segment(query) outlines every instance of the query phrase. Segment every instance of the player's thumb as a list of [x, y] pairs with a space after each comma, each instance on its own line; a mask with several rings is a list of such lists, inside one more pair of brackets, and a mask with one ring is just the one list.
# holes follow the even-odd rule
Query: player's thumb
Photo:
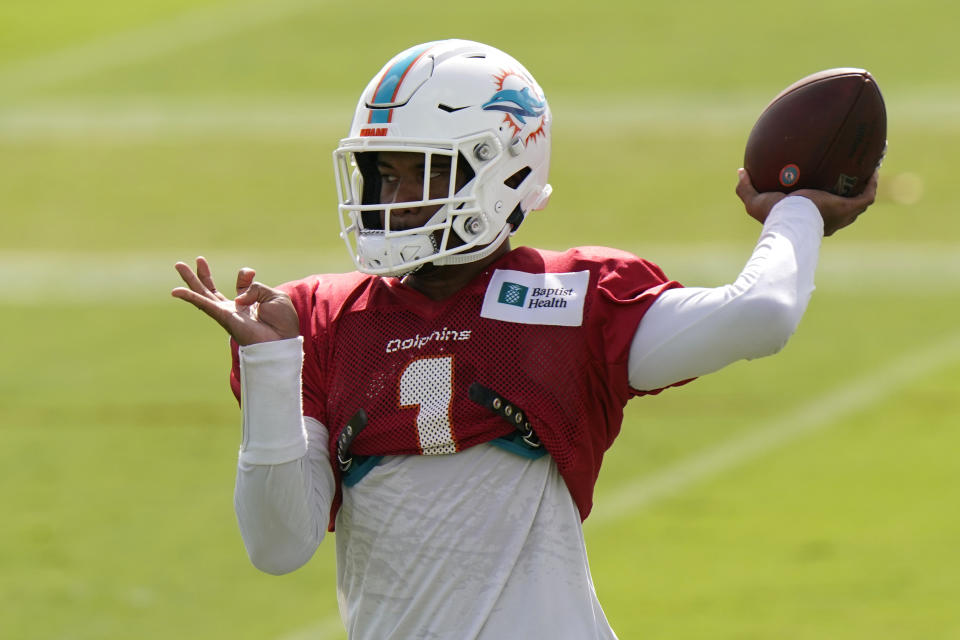
[[247, 267], [240, 269], [237, 276], [236, 287], [236, 292], [238, 296], [246, 291], [254, 280], [256, 274], [255, 270]]
[[299, 319], [298, 314], [288, 294], [281, 290], [271, 288], [254, 281], [243, 293], [235, 298], [235, 303], [238, 308], [258, 304], [256, 315], [259, 321], [273, 329], [280, 338], [291, 338], [299, 335]]
[[272, 289], [258, 282], [252, 282], [234, 299], [235, 303], [239, 306], [248, 306], [260, 302], [264, 302], [274, 297], [275, 293]]

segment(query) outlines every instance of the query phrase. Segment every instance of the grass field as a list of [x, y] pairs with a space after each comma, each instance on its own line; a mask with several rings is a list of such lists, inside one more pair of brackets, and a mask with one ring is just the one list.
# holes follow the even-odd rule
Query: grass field
[[337, 613], [332, 543], [301, 571], [279, 578], [259, 573], [246, 560], [231, 506], [240, 417], [226, 384], [226, 338], [217, 326], [168, 294], [177, 283], [173, 262], [206, 254], [224, 284], [247, 263], [268, 283], [350, 266], [337, 233], [330, 153], [346, 130], [359, 89], [389, 56], [415, 42], [453, 36], [484, 40], [514, 53], [537, 75], [555, 110], [553, 202], [527, 222], [514, 242], [554, 248], [605, 243], [643, 254], [688, 285], [714, 285], [733, 280], [751, 249], [758, 227], [742, 213], [732, 190], [749, 127], [771, 96], [800, 76], [833, 66], [863, 66], [874, 72], [888, 101], [890, 143], [877, 205], [855, 225], [825, 242], [815, 297], [795, 339], [775, 358], [737, 364], [686, 387], [631, 403], [621, 438], [608, 455], [586, 531], [595, 582], [609, 619], [622, 639], [960, 639], [960, 518], [955, 510], [960, 490], [960, 225], [955, 188], [960, 142], [960, 85], [953, 42], [960, 6], [939, 0], [812, 2], [787, 8], [760, 2], [555, 2], [459, 4], [281, 0], [5, 1], [0, 4], [0, 320], [0, 637], [15, 639], [211, 638], [289, 640], [345, 638]]

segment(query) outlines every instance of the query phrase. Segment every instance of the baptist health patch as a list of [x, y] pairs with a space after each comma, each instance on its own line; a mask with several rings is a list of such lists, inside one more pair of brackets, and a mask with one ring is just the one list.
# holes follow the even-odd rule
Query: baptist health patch
[[516, 323], [567, 326], [578, 326], [582, 324], [584, 304], [589, 283], [589, 271], [566, 273], [531, 273], [509, 270], [496, 270], [487, 287], [481, 311], [481, 317]]

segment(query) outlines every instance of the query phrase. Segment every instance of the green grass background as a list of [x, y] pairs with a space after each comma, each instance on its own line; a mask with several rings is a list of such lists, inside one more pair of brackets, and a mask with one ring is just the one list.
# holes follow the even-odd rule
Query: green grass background
[[0, 8], [0, 381], [0, 637], [49, 639], [166, 638], [339, 638], [331, 539], [306, 568], [280, 578], [258, 573], [245, 558], [231, 505], [240, 416], [226, 385], [226, 338], [217, 326], [168, 294], [177, 283], [173, 262], [207, 254], [226, 289], [239, 265], [253, 265], [268, 284], [350, 264], [337, 235], [330, 153], [346, 130], [358, 92], [386, 59], [412, 43], [451, 36], [483, 40], [513, 53], [536, 74], [555, 111], [552, 203], [530, 219], [514, 241], [551, 248], [590, 243], [619, 246], [649, 257], [689, 285], [716, 285], [734, 279], [758, 232], [732, 193], [746, 135], [765, 103], [788, 83], [823, 67], [863, 66], [875, 73], [888, 103], [890, 144], [877, 205], [854, 226], [825, 241], [817, 292], [795, 339], [775, 358], [735, 365], [685, 388], [631, 403], [621, 438], [608, 455], [596, 496], [600, 515], [605, 498], [713, 447], [781, 420], [914, 352], [944, 344], [943, 362], [804, 437], [646, 507], [605, 514], [585, 528], [596, 587], [620, 638], [845, 639], [960, 637], [960, 519], [957, 515], [960, 359], [949, 351], [960, 311], [960, 225], [955, 188], [960, 142], [960, 89], [953, 33], [960, 17], [956, 3], [935, 0], [772, 5], [766, 2], [489, 2], [485, 3], [180, 0], [104, 1], [6, 0]]

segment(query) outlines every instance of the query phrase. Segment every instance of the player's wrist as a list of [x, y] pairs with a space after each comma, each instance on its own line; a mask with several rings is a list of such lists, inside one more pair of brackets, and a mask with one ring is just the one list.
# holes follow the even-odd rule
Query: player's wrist
[[281, 358], [291, 358], [295, 357], [302, 358], [302, 347], [303, 337], [298, 335], [294, 337], [253, 343], [239, 346], [239, 352], [246, 361], [251, 363], [272, 361]]
[[774, 205], [764, 224], [764, 229], [768, 230], [775, 226], [787, 224], [797, 224], [814, 228], [821, 238], [824, 232], [824, 221], [816, 202], [803, 195], [791, 194], [781, 200]]
[[241, 461], [253, 464], [278, 464], [299, 458], [306, 453], [306, 438], [303, 424], [301, 392], [302, 347], [303, 337], [293, 338], [254, 344], [240, 347], [241, 400], [243, 419], [243, 436], [240, 453]]

